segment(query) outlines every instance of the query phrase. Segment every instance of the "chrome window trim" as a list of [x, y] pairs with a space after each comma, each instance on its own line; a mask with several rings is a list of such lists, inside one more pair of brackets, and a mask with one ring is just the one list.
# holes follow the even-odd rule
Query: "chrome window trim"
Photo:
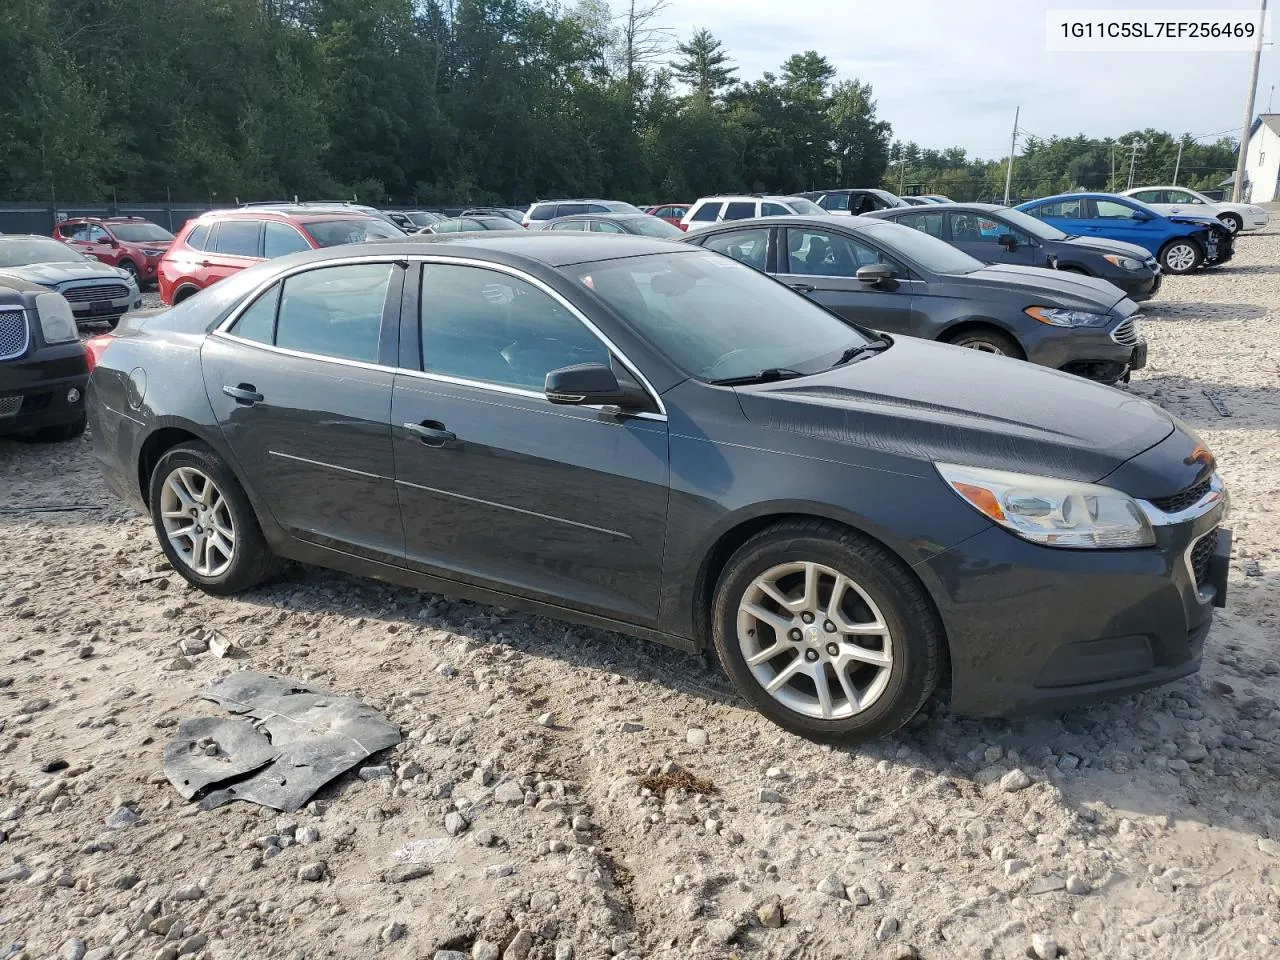
[[1221, 505], [1225, 506], [1229, 500], [1225, 485], [1219, 474], [1215, 472], [1211, 477], [1209, 490], [1194, 504], [1175, 513], [1166, 513], [1147, 500], [1135, 498], [1137, 503], [1153, 526], [1173, 526], [1198, 519]]
[[[212, 330], [209, 335], [299, 358], [319, 360], [371, 370], [409, 375], [453, 384], [546, 401], [546, 395], [536, 391], [422, 371], [307, 353], [247, 339], [228, 332], [242, 314], [272, 285], [283, 282], [293, 275], [327, 267], [367, 263], [401, 263], [406, 261], [427, 264], [441, 264], [481, 268], [507, 274], [528, 283], [548, 295], [564, 308], [593, 334], [642, 386], [656, 404], [659, 413], [642, 412], [626, 414], [633, 418], [667, 421], [667, 411], [659, 393], [627, 355], [580, 310], [543, 281], [509, 265], [454, 256], [434, 255], [415, 255], [366, 254], [298, 265], [273, 275], [251, 290], [223, 321]], [[605, 410], [604, 405], [584, 405], [583, 409]]]

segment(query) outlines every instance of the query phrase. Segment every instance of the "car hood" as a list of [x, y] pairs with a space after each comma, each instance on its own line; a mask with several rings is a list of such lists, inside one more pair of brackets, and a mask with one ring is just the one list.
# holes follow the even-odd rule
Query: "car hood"
[[1098, 237], [1073, 236], [1069, 239], [1057, 242], [1073, 247], [1082, 248], [1097, 252], [1115, 254], [1132, 258], [1145, 262], [1151, 258], [1151, 253], [1145, 248], [1135, 244]]
[[117, 268], [98, 261], [77, 262], [29, 264], [25, 266], [0, 268], [0, 273], [16, 276], [41, 285], [48, 286], [68, 281], [93, 279], [122, 281], [124, 278]]
[[1144, 399], [1073, 376], [1023, 362], [909, 337], [897, 337], [889, 350], [820, 374], [792, 380], [736, 388], [744, 415], [763, 429], [796, 433], [929, 462], [941, 461], [1094, 483], [1171, 434], [1175, 423], [1166, 412]]
[[994, 264], [969, 274], [948, 275], [948, 281], [961, 286], [978, 286], [995, 287], [1025, 296], [1027, 305], [1057, 306], [1094, 312], [1107, 312], [1126, 295], [1106, 280], [1051, 269], [1008, 264]]

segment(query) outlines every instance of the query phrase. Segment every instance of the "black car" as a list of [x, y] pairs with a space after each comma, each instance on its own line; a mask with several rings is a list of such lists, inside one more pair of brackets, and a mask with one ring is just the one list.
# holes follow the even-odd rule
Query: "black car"
[[621, 233], [667, 239], [680, 240], [684, 235], [684, 231], [669, 222], [646, 213], [633, 214], [609, 214], [581, 215], [561, 218], [550, 222], [544, 229], [552, 231], [590, 232], [614, 234]]
[[501, 216], [486, 216], [463, 216], [443, 219], [424, 228], [419, 232], [425, 234], [442, 234], [493, 231], [503, 231], [519, 229], [521, 225]]
[[69, 302], [76, 322], [83, 325], [98, 324], [115, 325], [128, 310], [142, 307], [141, 295], [136, 279], [125, 270], [83, 255], [65, 244], [44, 236], [32, 235], [0, 235], [0, 284], [10, 285], [14, 282], [34, 283], [60, 294]]
[[850, 321], [879, 330], [938, 340], [981, 351], [1018, 358], [1112, 384], [1145, 365], [1147, 348], [1138, 328], [1137, 306], [1118, 289], [1102, 280], [1045, 269], [1007, 265], [988, 265], [927, 234], [896, 223], [867, 217], [831, 218], [779, 217], [731, 223], [687, 234], [683, 241], [720, 252], [780, 279]]
[[1133, 301], [1149, 300], [1160, 289], [1162, 274], [1156, 259], [1144, 248], [1137, 245], [1098, 237], [1071, 236], [1044, 222], [1021, 211], [992, 204], [970, 203], [966, 204], [931, 204], [927, 210], [894, 209], [871, 212], [868, 216], [890, 220], [919, 230], [944, 241], [987, 263], [1012, 264], [1051, 268], [1101, 278], [1121, 289]]
[[80, 341], [70, 303], [60, 294], [52, 292], [42, 285], [14, 278], [0, 279], [0, 436], [22, 435], [44, 442], [73, 439], [84, 432], [86, 423], [84, 395], [89, 372], [84, 347]]
[[1195, 433], [1151, 403], [1071, 376], [918, 339], [879, 337], [846, 322], [756, 270], [696, 247], [637, 237], [539, 232], [426, 238], [295, 254], [243, 270], [163, 314], [126, 321], [100, 355], [88, 388], [93, 444], [111, 490], [151, 515], [164, 554], [187, 581], [215, 595], [247, 590], [270, 575], [285, 557], [456, 596], [514, 606], [695, 651], [713, 647], [741, 693], [774, 721], [807, 736], [841, 741], [886, 734], [908, 720], [946, 677], [955, 712], [985, 714], [1064, 704], [1146, 687], [1195, 672], [1226, 578], [1225, 500], [1214, 462]]
[[860, 215], [876, 210], [912, 206], [906, 200], [885, 190], [876, 188], [855, 188], [806, 192], [798, 195], [812, 201], [832, 214], [841, 215]]

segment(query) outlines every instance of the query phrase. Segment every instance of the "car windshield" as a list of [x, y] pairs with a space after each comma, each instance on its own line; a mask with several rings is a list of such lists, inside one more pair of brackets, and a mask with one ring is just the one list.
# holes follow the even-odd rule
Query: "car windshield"
[[804, 215], [827, 215], [829, 212], [810, 200], [800, 197], [787, 198], [786, 202], [797, 214]]
[[659, 238], [680, 238], [684, 235], [682, 231], [667, 221], [653, 216], [645, 216], [632, 218], [628, 222], [633, 232], [643, 235]]
[[320, 247], [328, 247], [351, 243], [360, 243], [369, 240], [403, 237], [404, 233], [387, 222], [376, 219], [362, 217], [358, 218], [314, 221], [302, 225]]
[[1047, 223], [1018, 210], [1006, 208], [999, 211], [1000, 217], [1009, 224], [1016, 227], [1038, 239], [1055, 241], [1067, 239], [1067, 234], [1053, 227]]
[[424, 227], [441, 219], [439, 216], [425, 212], [410, 212], [403, 215], [413, 224], [419, 227]]
[[810, 373], [829, 367], [847, 348], [869, 342], [866, 336], [801, 295], [756, 270], [727, 257], [701, 250], [624, 258], [576, 265], [569, 269], [572, 276], [606, 302], [639, 335], [646, 339], [688, 375], [706, 380], [723, 380], [749, 376], [769, 368], [785, 368]]
[[897, 255], [928, 271], [938, 274], [967, 274], [982, 269], [985, 264], [947, 243], [917, 229], [885, 220], [879, 220], [863, 229], [866, 236], [885, 247], [891, 255]]
[[71, 262], [85, 262], [89, 259], [62, 243], [49, 239], [38, 237], [16, 237], [14, 238], [0, 238], [0, 267], [18, 267], [42, 263]]
[[121, 241], [132, 243], [153, 242], [168, 242], [174, 239], [173, 234], [154, 223], [145, 222], [143, 223], [114, 223], [110, 225], [111, 232]]
[[603, 205], [609, 210], [616, 213], [642, 213], [640, 209], [629, 203], [617, 201], [606, 201]]
[[910, 206], [910, 204], [893, 194], [883, 190], [874, 190], [870, 191], [891, 207], [899, 207]]

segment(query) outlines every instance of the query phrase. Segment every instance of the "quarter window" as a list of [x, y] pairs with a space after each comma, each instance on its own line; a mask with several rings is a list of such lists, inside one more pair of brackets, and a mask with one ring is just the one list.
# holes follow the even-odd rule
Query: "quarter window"
[[209, 226], [205, 224], [200, 224], [195, 227], [186, 238], [186, 244], [190, 247], [197, 250], [203, 250], [209, 233]]
[[213, 242], [214, 252], [235, 256], [248, 257], [260, 257], [260, 235], [262, 222], [257, 220], [225, 220], [220, 223]]
[[273, 343], [276, 314], [280, 291], [280, 284], [275, 284], [255, 300], [253, 304], [242, 313], [230, 330], [235, 336], [269, 345]]
[[555, 299], [523, 279], [485, 268], [444, 264], [426, 264], [423, 269], [420, 322], [423, 371], [430, 373], [542, 392], [548, 372], [566, 366], [584, 363], [611, 363], [607, 349], [585, 326]]
[[840, 234], [825, 231], [799, 228], [788, 228], [787, 257], [788, 273], [813, 276], [854, 277], [858, 267], [881, 263], [898, 267], [873, 248]]
[[707, 249], [723, 254], [761, 271], [766, 271], [767, 248], [769, 229], [762, 228], [735, 231], [718, 234], [707, 239], [703, 246]]
[[309, 250], [310, 246], [298, 231], [286, 224], [272, 221], [268, 221], [265, 226], [264, 251], [266, 258], [273, 258], [296, 252]]
[[326, 267], [291, 276], [283, 282], [274, 343], [279, 347], [334, 358], [374, 363], [378, 361], [380, 333], [393, 264], [375, 263]]

